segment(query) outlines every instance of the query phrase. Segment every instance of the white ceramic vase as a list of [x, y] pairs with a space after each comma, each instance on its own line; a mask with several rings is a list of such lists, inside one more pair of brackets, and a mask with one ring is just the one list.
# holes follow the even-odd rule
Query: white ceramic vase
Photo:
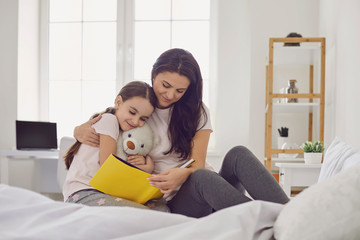
[[288, 142], [288, 137], [283, 137], [279, 136], [277, 140], [277, 143], [278, 149], [284, 149], [282, 148], [284, 144]]
[[[289, 142], [289, 138], [287, 137], [278, 137], [278, 149], [297, 149], [300, 147], [295, 143]], [[279, 153], [278, 156], [280, 158], [290, 158], [292, 159], [297, 157], [298, 155], [297, 153], [293, 154], [283, 153]]]
[[305, 151], [304, 156], [305, 164], [320, 164], [322, 160], [322, 153], [306, 152]]

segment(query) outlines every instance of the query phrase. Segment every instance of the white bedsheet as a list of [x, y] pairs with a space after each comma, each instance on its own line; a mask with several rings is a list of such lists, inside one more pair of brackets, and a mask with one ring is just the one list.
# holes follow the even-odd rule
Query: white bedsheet
[[136, 240], [147, 239], [222, 239], [273, 239], [273, 224], [284, 205], [260, 201], [254, 201], [222, 210], [201, 219], [190, 218], [180, 215], [126, 207], [91, 207], [75, 204], [56, 202], [32, 191], [0, 184], [0, 239], [102, 239], [132, 239]]

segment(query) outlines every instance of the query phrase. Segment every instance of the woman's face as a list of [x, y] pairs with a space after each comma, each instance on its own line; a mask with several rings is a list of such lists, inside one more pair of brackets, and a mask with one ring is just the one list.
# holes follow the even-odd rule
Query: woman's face
[[143, 126], [154, 110], [154, 107], [150, 104], [149, 100], [141, 97], [133, 97], [125, 101], [123, 101], [121, 96], [118, 96], [115, 101], [115, 106], [116, 110], [115, 114], [118, 120], [120, 127], [123, 131], [127, 131], [134, 128]]
[[155, 76], [153, 83], [153, 88], [155, 93], [158, 100], [158, 108], [167, 108], [178, 101], [186, 92], [190, 84], [190, 80], [186, 77], [178, 74], [179, 73], [167, 72], [162, 72]]

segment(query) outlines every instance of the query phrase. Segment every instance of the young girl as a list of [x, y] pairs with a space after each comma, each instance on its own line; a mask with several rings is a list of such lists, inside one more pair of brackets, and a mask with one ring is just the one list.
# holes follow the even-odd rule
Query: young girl
[[[65, 157], [65, 162], [66, 166], [69, 170], [64, 185], [63, 190], [64, 200], [67, 202], [81, 203], [87, 205], [97, 206], [101, 205], [112, 206], [130, 206], [142, 208], [146, 206], [105, 194], [94, 189], [88, 184], [91, 179], [110, 154], [116, 154], [116, 144], [120, 131], [126, 131], [134, 128], [143, 126], [145, 122], [153, 112], [158, 102], [151, 86], [144, 82], [135, 81], [129, 83], [122, 88], [115, 100], [115, 106], [106, 109], [100, 121], [93, 125], [94, 130], [100, 135], [100, 142], [99, 147], [94, 147], [77, 142], [70, 148]], [[145, 171], [151, 173], [154, 167], [154, 163], [150, 157], [136, 156], [130, 156], [129, 161]]]

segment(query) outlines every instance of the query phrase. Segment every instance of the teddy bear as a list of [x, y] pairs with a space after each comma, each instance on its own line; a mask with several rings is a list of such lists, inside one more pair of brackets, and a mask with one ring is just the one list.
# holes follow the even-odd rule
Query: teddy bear
[[[127, 161], [128, 155], [141, 155], [145, 156], [160, 142], [158, 135], [155, 134], [149, 125], [146, 122], [142, 127], [134, 128], [130, 130], [120, 133], [117, 144], [117, 156], [123, 159]], [[155, 199], [148, 201], [145, 205], [154, 210], [166, 212], [170, 212], [169, 208], [168, 208], [165, 200], [161, 198], [162, 199]]]
[[142, 127], [134, 128], [130, 130], [120, 133], [117, 143], [117, 156], [127, 161], [128, 155], [139, 155], [146, 156], [158, 143], [159, 139], [158, 137], [146, 122]]

